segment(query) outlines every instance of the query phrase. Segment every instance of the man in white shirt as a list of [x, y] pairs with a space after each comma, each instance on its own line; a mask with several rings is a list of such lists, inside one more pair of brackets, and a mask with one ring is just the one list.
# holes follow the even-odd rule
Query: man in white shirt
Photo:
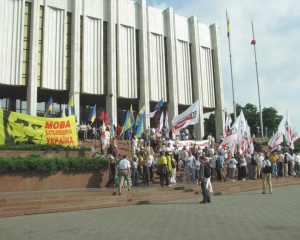
[[153, 173], [154, 159], [153, 154], [152, 156], [150, 151], [147, 151], [148, 160], [151, 164], [151, 168], [149, 169], [150, 175], [150, 181], [154, 180], [153, 179]]
[[136, 150], [138, 146], [138, 140], [134, 135], [134, 137], [131, 142], [132, 142], [132, 153], [133, 155], [136, 154]]
[[123, 177], [126, 178], [127, 182], [128, 190], [129, 191], [131, 190], [130, 185], [129, 178], [131, 174], [131, 168], [130, 163], [127, 159], [127, 155], [123, 155], [123, 159], [121, 160], [120, 161], [117, 167], [118, 169], [119, 184], [118, 191], [119, 195], [121, 195], [121, 189], [123, 185]]
[[190, 152], [189, 150], [188, 155], [185, 159], [185, 163], [187, 167], [187, 182], [190, 183], [190, 174], [192, 171], [192, 180], [194, 184], [195, 182], [195, 168], [194, 170], [195, 157], [193, 156], [191, 150]]

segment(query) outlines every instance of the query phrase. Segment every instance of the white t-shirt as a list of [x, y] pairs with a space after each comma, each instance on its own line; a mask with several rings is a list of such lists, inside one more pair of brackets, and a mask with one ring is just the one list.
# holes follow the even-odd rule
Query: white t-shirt
[[137, 161], [133, 161], [132, 164], [131, 164], [133, 169], [137, 169], [138, 167], [138, 161], [136, 160]]
[[211, 161], [211, 166], [212, 168], [216, 168], [216, 165], [217, 157], [218, 156], [214, 155], [211, 157], [212, 163]]
[[279, 154], [278, 157], [278, 162], [283, 162], [283, 154]]
[[152, 165], [154, 161], [154, 159], [153, 155], [150, 154], [148, 157], [148, 160], [151, 164]]
[[133, 137], [132, 142], [132, 147], [137, 147], [138, 139], [134, 139]]
[[190, 162], [186, 162], [186, 166], [187, 165], [193, 168], [194, 166], [194, 162], [195, 158], [192, 154], [191, 156], [187, 156], [185, 159], [185, 161], [189, 161]]
[[130, 163], [127, 159], [123, 159], [119, 162], [118, 167], [118, 169], [121, 170], [126, 170], [131, 167], [130, 164]]
[[228, 161], [229, 168], [236, 168], [237, 161], [233, 158], [230, 158]]

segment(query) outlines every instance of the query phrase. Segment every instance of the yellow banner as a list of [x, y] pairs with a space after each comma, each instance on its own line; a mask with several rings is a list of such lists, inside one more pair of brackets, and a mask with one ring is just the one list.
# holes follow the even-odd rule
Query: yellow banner
[[59, 145], [72, 146], [78, 146], [78, 138], [77, 133], [75, 115], [63, 118], [48, 118], [32, 116], [25, 114], [18, 113], [9, 111], [5, 111], [0, 109], [0, 144], [13, 143], [45, 144]]

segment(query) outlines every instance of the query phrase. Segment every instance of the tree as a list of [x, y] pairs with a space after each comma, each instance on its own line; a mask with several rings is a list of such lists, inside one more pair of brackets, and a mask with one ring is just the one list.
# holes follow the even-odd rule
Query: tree
[[274, 134], [277, 130], [279, 124], [283, 117], [282, 115], [278, 115], [277, 112], [277, 110], [272, 107], [268, 108], [263, 108], [262, 112], [263, 120], [263, 125], [268, 128], [269, 136], [274, 132]]
[[212, 133], [213, 136], [216, 137], [216, 133], [215, 120], [215, 114], [213, 113], [212, 112], [209, 116], [209, 118], [204, 118], [204, 126], [205, 132], [209, 134], [210, 133]]

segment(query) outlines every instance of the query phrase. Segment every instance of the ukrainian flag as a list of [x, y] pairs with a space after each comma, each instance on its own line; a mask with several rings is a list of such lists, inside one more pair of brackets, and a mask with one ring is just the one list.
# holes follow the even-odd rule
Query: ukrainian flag
[[124, 125], [120, 134], [120, 137], [127, 129], [131, 128], [131, 123], [130, 114], [129, 110], [127, 110], [126, 119], [125, 117]]
[[96, 103], [92, 110], [89, 116], [87, 121], [92, 123], [90, 124], [94, 124], [93, 123], [96, 118]]
[[46, 112], [45, 112], [44, 116], [45, 118], [48, 114], [51, 118], [52, 117], [53, 105], [53, 99], [51, 96], [48, 101], [47, 108]]

